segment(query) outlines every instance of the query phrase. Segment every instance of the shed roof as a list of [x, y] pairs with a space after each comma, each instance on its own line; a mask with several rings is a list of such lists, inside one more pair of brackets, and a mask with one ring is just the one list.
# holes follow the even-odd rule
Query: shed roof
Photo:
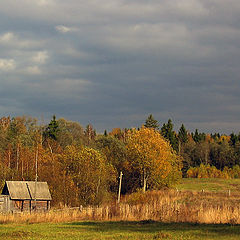
[[[32, 199], [43, 200], [52, 200], [49, 190], [47, 182], [37, 182], [37, 185], [34, 184], [36, 183], [32, 181], [33, 182], [28, 181], [27, 184], [30, 194]], [[35, 187], [36, 185], [36, 192], [35, 191]], [[36, 198], [35, 196], [35, 192], [36, 194]]]
[[[47, 182], [38, 182], [37, 181], [36, 186], [34, 181], [6, 181], [2, 193], [4, 195], [9, 195], [11, 200], [34, 200], [35, 198], [35, 191], [36, 193], [36, 199], [39, 200], [52, 200], [49, 190]], [[36, 192], [35, 189], [35, 185], [36, 187]]]

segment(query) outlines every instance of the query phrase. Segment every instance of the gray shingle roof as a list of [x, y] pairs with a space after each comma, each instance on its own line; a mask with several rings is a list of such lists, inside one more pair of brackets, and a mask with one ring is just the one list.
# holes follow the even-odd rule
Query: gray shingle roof
[[5, 185], [2, 192], [3, 195], [10, 195], [10, 199], [15, 200], [34, 200], [35, 198], [35, 185], [36, 187], [36, 199], [39, 200], [52, 200], [49, 190], [47, 182], [37, 182], [36, 186], [34, 181], [6, 181]]
[[31, 198], [34, 199], [35, 199], [35, 187], [36, 185], [36, 199], [39, 200], [52, 200], [49, 190], [47, 182], [37, 182], [37, 186], [36, 184], [35, 186], [35, 182], [29, 182], [31, 181], [27, 182], [28, 188], [30, 192]]

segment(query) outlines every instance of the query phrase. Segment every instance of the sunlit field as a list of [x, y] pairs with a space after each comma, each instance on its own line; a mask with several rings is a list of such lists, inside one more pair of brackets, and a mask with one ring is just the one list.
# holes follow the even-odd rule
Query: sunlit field
[[145, 194], [139, 192], [126, 196], [122, 196], [120, 205], [115, 203], [95, 207], [91, 206], [72, 209], [68, 208], [62, 209], [53, 209], [48, 212], [27, 214], [29, 213], [0, 215], [0, 239], [103, 239], [184, 239], [188, 240], [195, 239], [240, 239], [240, 194], [238, 186], [239, 180], [205, 179], [183, 179], [176, 189], [146, 192]]
[[239, 193], [240, 195], [240, 179], [228, 179], [212, 178], [214, 179], [208, 178], [183, 178], [180, 183], [175, 187], [180, 190], [197, 191], [203, 191], [201, 190], [212, 192], [220, 192], [222, 193], [227, 192], [234, 193]]
[[142, 221], [138, 222], [77, 222], [69, 223], [47, 224], [9, 224], [0, 226], [0, 238], [3, 239], [67, 239], [92, 239], [96, 240], [119, 239], [119, 240], [126, 239], [139, 240], [162, 239], [183, 240], [208, 239], [215, 240], [213, 239], [223, 240], [230, 239], [228, 240], [240, 239], [240, 226], [226, 225], [221, 224], [219, 225], [206, 225], [183, 223], [163, 223], [147, 221]]

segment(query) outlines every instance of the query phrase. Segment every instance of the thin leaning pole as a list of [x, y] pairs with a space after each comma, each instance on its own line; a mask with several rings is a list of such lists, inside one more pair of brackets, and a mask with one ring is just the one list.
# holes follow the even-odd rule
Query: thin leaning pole
[[34, 206], [36, 212], [36, 207], [37, 203], [36, 205], [37, 197], [37, 186], [38, 172], [38, 143], [37, 146], [35, 160], [35, 171], [36, 169], [35, 176], [35, 186], [34, 201]]
[[118, 201], [116, 202], [120, 203], [121, 187], [122, 182], [122, 178], [123, 174], [121, 170], [120, 175], [119, 179], [120, 177], [119, 186], [118, 197]]

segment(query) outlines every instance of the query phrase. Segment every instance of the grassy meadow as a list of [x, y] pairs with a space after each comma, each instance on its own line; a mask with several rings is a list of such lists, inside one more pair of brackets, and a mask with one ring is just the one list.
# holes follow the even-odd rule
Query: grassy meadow
[[114, 203], [97, 207], [86, 207], [79, 209], [53, 209], [49, 212], [45, 213], [24, 213], [18, 214], [0, 215], [0, 239], [100, 239], [104, 240], [111, 239], [178, 239], [182, 240], [201, 239], [240, 239], [240, 179], [234, 179], [228, 180], [224, 179], [182, 179], [182, 182], [175, 189], [167, 190], [146, 192], [145, 194], [138, 192], [121, 198], [121, 204]]
[[120, 240], [124, 239], [135, 240], [159, 240], [163, 239], [180, 240], [199, 240], [203, 239], [230, 240], [240, 239], [240, 226], [224, 225], [222, 224], [218, 225], [214, 225], [182, 223], [164, 223], [147, 221], [129, 222], [98, 222], [81, 222], [50, 224], [43, 223], [39, 224], [14, 224], [0, 225], [0, 238], [5, 240], [12, 239], [54, 239], [65, 240], [69, 239], [90, 240], [106, 240], [113, 239]]
[[220, 193], [228, 192], [230, 189], [230, 192], [236, 193], [240, 193], [240, 179], [228, 179], [212, 178], [214, 179], [208, 178], [183, 178], [180, 183], [175, 187], [178, 189], [184, 191], [202, 191], [202, 190], [211, 192]]

